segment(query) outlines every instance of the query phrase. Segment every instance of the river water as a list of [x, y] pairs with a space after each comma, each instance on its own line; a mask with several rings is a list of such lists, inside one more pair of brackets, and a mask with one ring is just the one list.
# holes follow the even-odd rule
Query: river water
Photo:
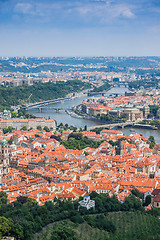
[[[52, 109], [43, 108], [42, 113], [38, 112], [38, 109], [33, 109], [29, 111], [31, 113], [38, 117], [44, 117], [48, 119], [49, 117], [57, 121], [57, 125], [61, 123], [75, 126], [78, 128], [82, 127], [83, 129], [86, 124], [89, 128], [91, 126], [95, 126], [99, 125], [104, 124], [99, 122], [83, 119], [75, 118], [69, 115], [63, 110], [61, 110], [58, 112]], [[53, 104], [47, 106], [50, 106], [48, 107], [66, 108], [70, 108], [78, 105], [90, 97], [85, 96], [81, 95], [74, 99], [68, 100]], [[134, 127], [135, 132], [140, 134], [140, 133], [144, 134], [142, 135], [147, 138], [152, 135], [156, 139], [156, 143], [160, 143], [160, 130], [137, 129], [136, 129]], [[104, 95], [108, 96], [112, 94], [117, 94], [124, 95], [124, 94], [128, 89], [124, 87], [113, 87]], [[131, 128], [125, 128], [127, 129], [122, 129], [122, 132], [126, 135], [134, 134], [130, 132]]]

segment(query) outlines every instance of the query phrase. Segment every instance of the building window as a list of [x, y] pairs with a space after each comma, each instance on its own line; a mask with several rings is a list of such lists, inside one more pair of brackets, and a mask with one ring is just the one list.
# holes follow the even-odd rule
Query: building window
[[159, 206], [159, 203], [157, 203], [157, 206]]

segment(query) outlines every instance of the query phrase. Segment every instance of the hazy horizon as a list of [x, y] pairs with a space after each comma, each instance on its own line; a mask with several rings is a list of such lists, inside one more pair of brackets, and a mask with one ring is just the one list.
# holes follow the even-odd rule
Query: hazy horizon
[[147, 56], [143, 55], [135, 56], [130, 55], [130, 56], [113, 55], [103, 56], [99, 55], [98, 57], [98, 55], [94, 56], [95, 55], [91, 56], [86, 56], [88, 55], [84, 56], [82, 55], [72, 56], [74, 55], [69, 56], [65, 55], [61, 56], [62, 55], [56, 56], [51, 56], [45, 55], [47, 56], [41, 55], [38, 56], [34, 55], [35, 56], [27, 55], [29, 56], [25, 55], [9, 55], [11, 56], [7, 55], [0, 55], [0, 58], [15, 58], [13, 57], [22, 58], [104, 58], [115, 57], [113, 58], [119, 57], [124, 58], [122, 57], [127, 58], [141, 58], [145, 57], [143, 58], [152, 57], [160, 57], [160, 55], [145, 55]]

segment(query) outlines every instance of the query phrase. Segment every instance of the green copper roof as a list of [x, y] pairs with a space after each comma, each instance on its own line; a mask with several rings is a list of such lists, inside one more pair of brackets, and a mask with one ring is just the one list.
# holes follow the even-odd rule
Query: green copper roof
[[5, 138], [4, 136], [2, 142], [1, 140], [1, 145], [6, 145], [7, 143], [6, 139]]

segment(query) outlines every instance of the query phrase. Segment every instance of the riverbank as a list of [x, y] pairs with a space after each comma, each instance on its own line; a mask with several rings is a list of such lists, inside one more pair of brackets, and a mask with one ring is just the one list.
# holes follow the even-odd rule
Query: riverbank
[[[103, 126], [110, 127], [113, 125], [113, 127], [114, 129], [116, 124], [118, 126], [116, 127], [123, 128], [128, 127], [137, 128], [150, 129], [154, 130], [158, 130], [159, 128], [155, 126], [151, 125], [144, 124], [140, 124], [133, 122], [128, 121], [126, 122], [107, 122], [103, 120], [97, 118], [93, 116], [90, 116], [87, 114], [80, 112], [78, 109], [80, 106], [81, 105], [77, 106], [74, 112], [75, 117], [79, 118], [80, 117], [84, 119], [90, 120], [104, 124], [105, 122], [105, 125]], [[98, 127], [97, 125], [96, 127]]]
[[[84, 128], [84, 126], [90, 127], [98, 125], [100, 127], [105, 123], [98, 122], [94, 119], [89, 120], [89, 119], [80, 118], [72, 117], [73, 116], [67, 114], [64, 110], [57, 112], [55, 110], [48, 108], [43, 108], [42, 112], [41, 113], [36, 109], [29, 110], [29, 112], [33, 114], [37, 117], [42, 117], [48, 119], [48, 118], [56, 120], [58, 126], [61, 122], [65, 125], [66, 124], [74, 126], [78, 128]], [[131, 128], [126, 127], [120, 130], [126, 135], [130, 135], [131, 134], [130, 129], [134, 129], [136, 133], [140, 134], [142, 133], [144, 137], [148, 138], [150, 135], [154, 136], [156, 143], [160, 143], [160, 130], [145, 129], [135, 128], [129, 127]], [[64, 101], [57, 103], [49, 105], [55, 108], [68, 108], [70, 109], [80, 104], [88, 98], [90, 98], [91, 97], [86, 97], [86, 94], [82, 94], [79, 98], [79, 92], [78, 95], [74, 97], [74, 99]], [[128, 88], [124, 87], [114, 87], [104, 94], [108, 96], [111, 94], [116, 93], [123, 95], [124, 95]]]

